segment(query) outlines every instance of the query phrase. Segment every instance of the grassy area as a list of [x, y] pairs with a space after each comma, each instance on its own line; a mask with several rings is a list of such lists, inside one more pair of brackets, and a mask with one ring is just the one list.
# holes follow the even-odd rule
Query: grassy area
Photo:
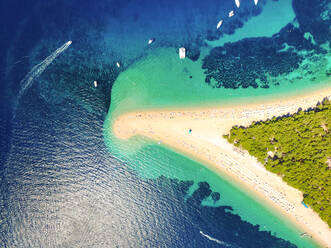
[[236, 146], [246, 150], [253, 156], [254, 156], [264, 165], [266, 169], [281, 176], [285, 182], [303, 192], [304, 202], [320, 215], [321, 218], [331, 226], [331, 101], [325, 100], [315, 108], [304, 111], [301, 110], [291, 116], [275, 117], [270, 120], [259, 122], [254, 122], [248, 127], [241, 127], [235, 126], [230, 130], [230, 134], [224, 136], [228, 141]]

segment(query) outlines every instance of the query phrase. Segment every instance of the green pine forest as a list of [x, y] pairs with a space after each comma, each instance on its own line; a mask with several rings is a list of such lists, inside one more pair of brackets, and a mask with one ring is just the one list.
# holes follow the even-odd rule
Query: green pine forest
[[291, 186], [300, 190], [303, 194], [303, 202], [319, 214], [322, 219], [331, 227], [331, 153], [331, 102], [325, 98], [324, 101], [314, 108], [304, 111], [299, 109], [297, 113], [280, 117], [276, 117], [262, 122], [254, 122], [248, 127], [241, 127], [235, 126], [230, 130], [230, 134], [224, 136], [228, 141], [236, 146], [246, 150], [253, 156], [254, 156], [264, 165], [266, 169], [281, 176], [283, 180]]

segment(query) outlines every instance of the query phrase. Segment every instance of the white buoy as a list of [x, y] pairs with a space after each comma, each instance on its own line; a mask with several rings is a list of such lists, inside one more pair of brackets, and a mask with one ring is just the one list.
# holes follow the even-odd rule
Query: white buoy
[[254, 0], [254, 4], [257, 5], [258, 4], [258, 0]]
[[149, 45], [153, 43], [155, 39], [153, 38], [151, 39], [149, 39], [148, 43]]
[[97, 87], [97, 81], [94, 81], [94, 87]]
[[240, 1], [239, 0], [235, 0], [235, 3], [238, 9], [240, 6]]
[[119, 62], [116, 62], [117, 67], [120, 68], [120, 66]]
[[186, 49], [184, 47], [180, 47], [182, 48], [179, 48], [179, 55], [180, 59], [185, 59], [186, 53]]
[[228, 16], [230, 17], [234, 16], [234, 11], [232, 10], [230, 11]]
[[217, 25], [217, 28], [218, 30], [221, 26], [223, 22], [223, 20], [220, 20]]

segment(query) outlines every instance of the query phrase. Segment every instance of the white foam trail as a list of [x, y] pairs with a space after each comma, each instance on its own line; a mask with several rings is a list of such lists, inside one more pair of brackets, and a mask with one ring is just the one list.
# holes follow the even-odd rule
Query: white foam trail
[[32, 68], [32, 69], [24, 78], [21, 82], [22, 87], [18, 94], [17, 101], [22, 97], [25, 92], [32, 84], [33, 80], [41, 75], [41, 74], [47, 67], [49, 65], [64, 51], [72, 44], [72, 41], [69, 41], [56, 50], [44, 60], [40, 63]]
[[208, 239], [217, 243], [226, 247], [233, 247], [232, 245], [223, 241], [221, 241], [206, 234], [201, 231], [200, 230], [200, 234]]

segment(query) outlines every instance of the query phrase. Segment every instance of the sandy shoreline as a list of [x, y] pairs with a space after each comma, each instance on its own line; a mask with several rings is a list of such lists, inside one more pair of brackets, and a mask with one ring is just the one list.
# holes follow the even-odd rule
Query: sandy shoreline
[[246, 152], [240, 151], [226, 141], [221, 135], [228, 133], [233, 125], [248, 125], [252, 122], [296, 112], [300, 108], [305, 109], [314, 106], [325, 97], [331, 97], [331, 87], [322, 90], [289, 98], [282, 98], [267, 102], [243, 105], [227, 106], [219, 106], [211, 108], [203, 108], [167, 110], [156, 110], [126, 113], [117, 117], [113, 124], [113, 131], [118, 138], [127, 139], [136, 135], [141, 135], [166, 145], [191, 157], [209, 166], [212, 169], [244, 186], [248, 190], [253, 192], [261, 199], [280, 211], [286, 218], [290, 218], [298, 227], [308, 233], [315, 240], [324, 247], [328, 247], [331, 243], [331, 232], [327, 224], [320, 219], [317, 214], [310, 209], [305, 208], [301, 203], [302, 199], [302, 193], [283, 182], [280, 177], [267, 171], [260, 163]]

